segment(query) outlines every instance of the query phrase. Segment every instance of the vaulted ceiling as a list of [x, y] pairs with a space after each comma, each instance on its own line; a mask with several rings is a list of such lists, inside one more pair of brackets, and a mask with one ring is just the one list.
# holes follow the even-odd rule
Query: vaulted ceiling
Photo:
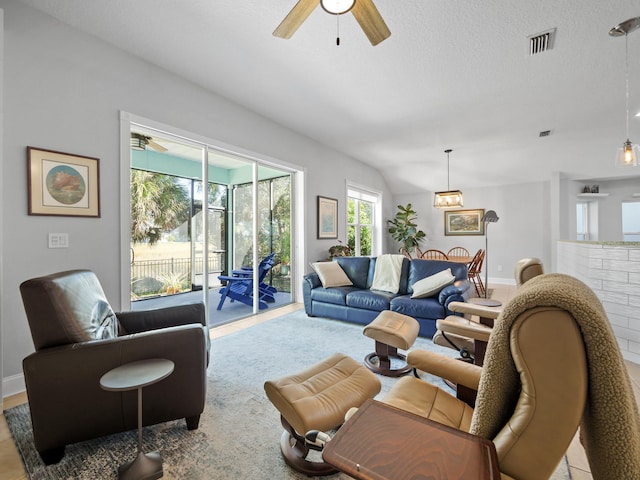
[[[340, 46], [336, 46], [336, 19], [318, 7], [288, 41], [271, 35], [297, 0], [20, 0], [25, 3], [194, 82], [264, 116], [380, 170], [394, 194], [440, 190], [447, 188], [446, 148], [453, 149], [450, 162], [450, 187], [460, 189], [548, 180], [555, 171], [577, 179], [599, 179], [640, 175], [640, 169], [622, 170], [613, 168], [615, 150], [626, 138], [625, 115], [625, 39], [609, 37], [609, 29], [628, 18], [640, 16], [638, 0], [488, 1], [458, 0], [373, 0], [393, 34], [373, 48], [351, 14], [340, 16]], [[632, 142], [640, 142], [640, 97], [640, 31], [628, 35]], [[529, 37], [555, 28], [552, 50], [530, 56]]]

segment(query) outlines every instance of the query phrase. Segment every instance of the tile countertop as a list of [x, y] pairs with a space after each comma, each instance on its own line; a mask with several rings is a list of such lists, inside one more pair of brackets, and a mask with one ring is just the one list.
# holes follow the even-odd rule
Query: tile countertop
[[560, 242], [573, 243], [580, 244], [597, 245], [617, 247], [640, 248], [640, 242], [616, 241], [589, 241], [567, 240], [560, 240]]

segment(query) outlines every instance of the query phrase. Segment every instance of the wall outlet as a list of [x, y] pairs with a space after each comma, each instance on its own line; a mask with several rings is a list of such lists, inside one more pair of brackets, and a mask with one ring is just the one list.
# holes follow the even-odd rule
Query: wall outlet
[[68, 233], [48, 233], [48, 248], [69, 248], [69, 237]]
[[498, 265], [497, 268], [498, 272], [502, 272], [503, 271], [503, 267], [502, 265]]

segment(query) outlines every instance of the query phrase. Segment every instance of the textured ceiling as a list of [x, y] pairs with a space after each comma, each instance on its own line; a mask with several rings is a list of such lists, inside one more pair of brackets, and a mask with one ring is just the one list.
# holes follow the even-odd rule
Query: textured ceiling
[[[625, 139], [625, 39], [609, 37], [609, 28], [631, 17], [640, 16], [639, 0], [600, 0], [526, 1], [374, 0], [393, 35], [373, 48], [350, 13], [340, 18], [341, 46], [336, 46], [336, 19], [317, 8], [289, 41], [270, 35], [297, 0], [21, 0], [21, 1], [194, 82], [305, 135], [380, 169], [394, 194], [447, 188], [445, 148], [452, 148], [450, 187], [460, 189], [548, 180], [554, 170], [576, 179], [602, 179], [640, 174], [640, 168], [625, 171], [613, 168], [614, 151]], [[640, 31], [628, 36], [632, 114], [640, 111]], [[528, 36], [556, 27], [554, 49], [539, 55], [528, 56]], [[631, 118], [631, 141], [640, 142], [640, 117]], [[550, 129], [552, 134], [540, 139], [538, 133]]]

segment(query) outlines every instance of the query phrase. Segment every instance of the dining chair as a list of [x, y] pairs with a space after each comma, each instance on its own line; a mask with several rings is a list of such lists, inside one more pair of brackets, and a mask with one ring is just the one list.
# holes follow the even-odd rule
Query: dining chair
[[439, 250], [435, 249], [429, 249], [424, 252], [420, 258], [424, 259], [433, 260], [448, 260], [448, 258], [447, 254]]
[[452, 257], [450, 256], [459, 257], [467, 257], [471, 256], [469, 251], [466, 248], [462, 247], [453, 247], [447, 252], [447, 256]]
[[469, 265], [468, 274], [468, 279], [473, 282], [477, 293], [479, 297], [484, 296], [485, 292], [485, 287], [481, 277], [482, 268], [484, 260], [485, 255], [485, 251], [483, 249], [479, 249], [475, 254], [473, 259]]

